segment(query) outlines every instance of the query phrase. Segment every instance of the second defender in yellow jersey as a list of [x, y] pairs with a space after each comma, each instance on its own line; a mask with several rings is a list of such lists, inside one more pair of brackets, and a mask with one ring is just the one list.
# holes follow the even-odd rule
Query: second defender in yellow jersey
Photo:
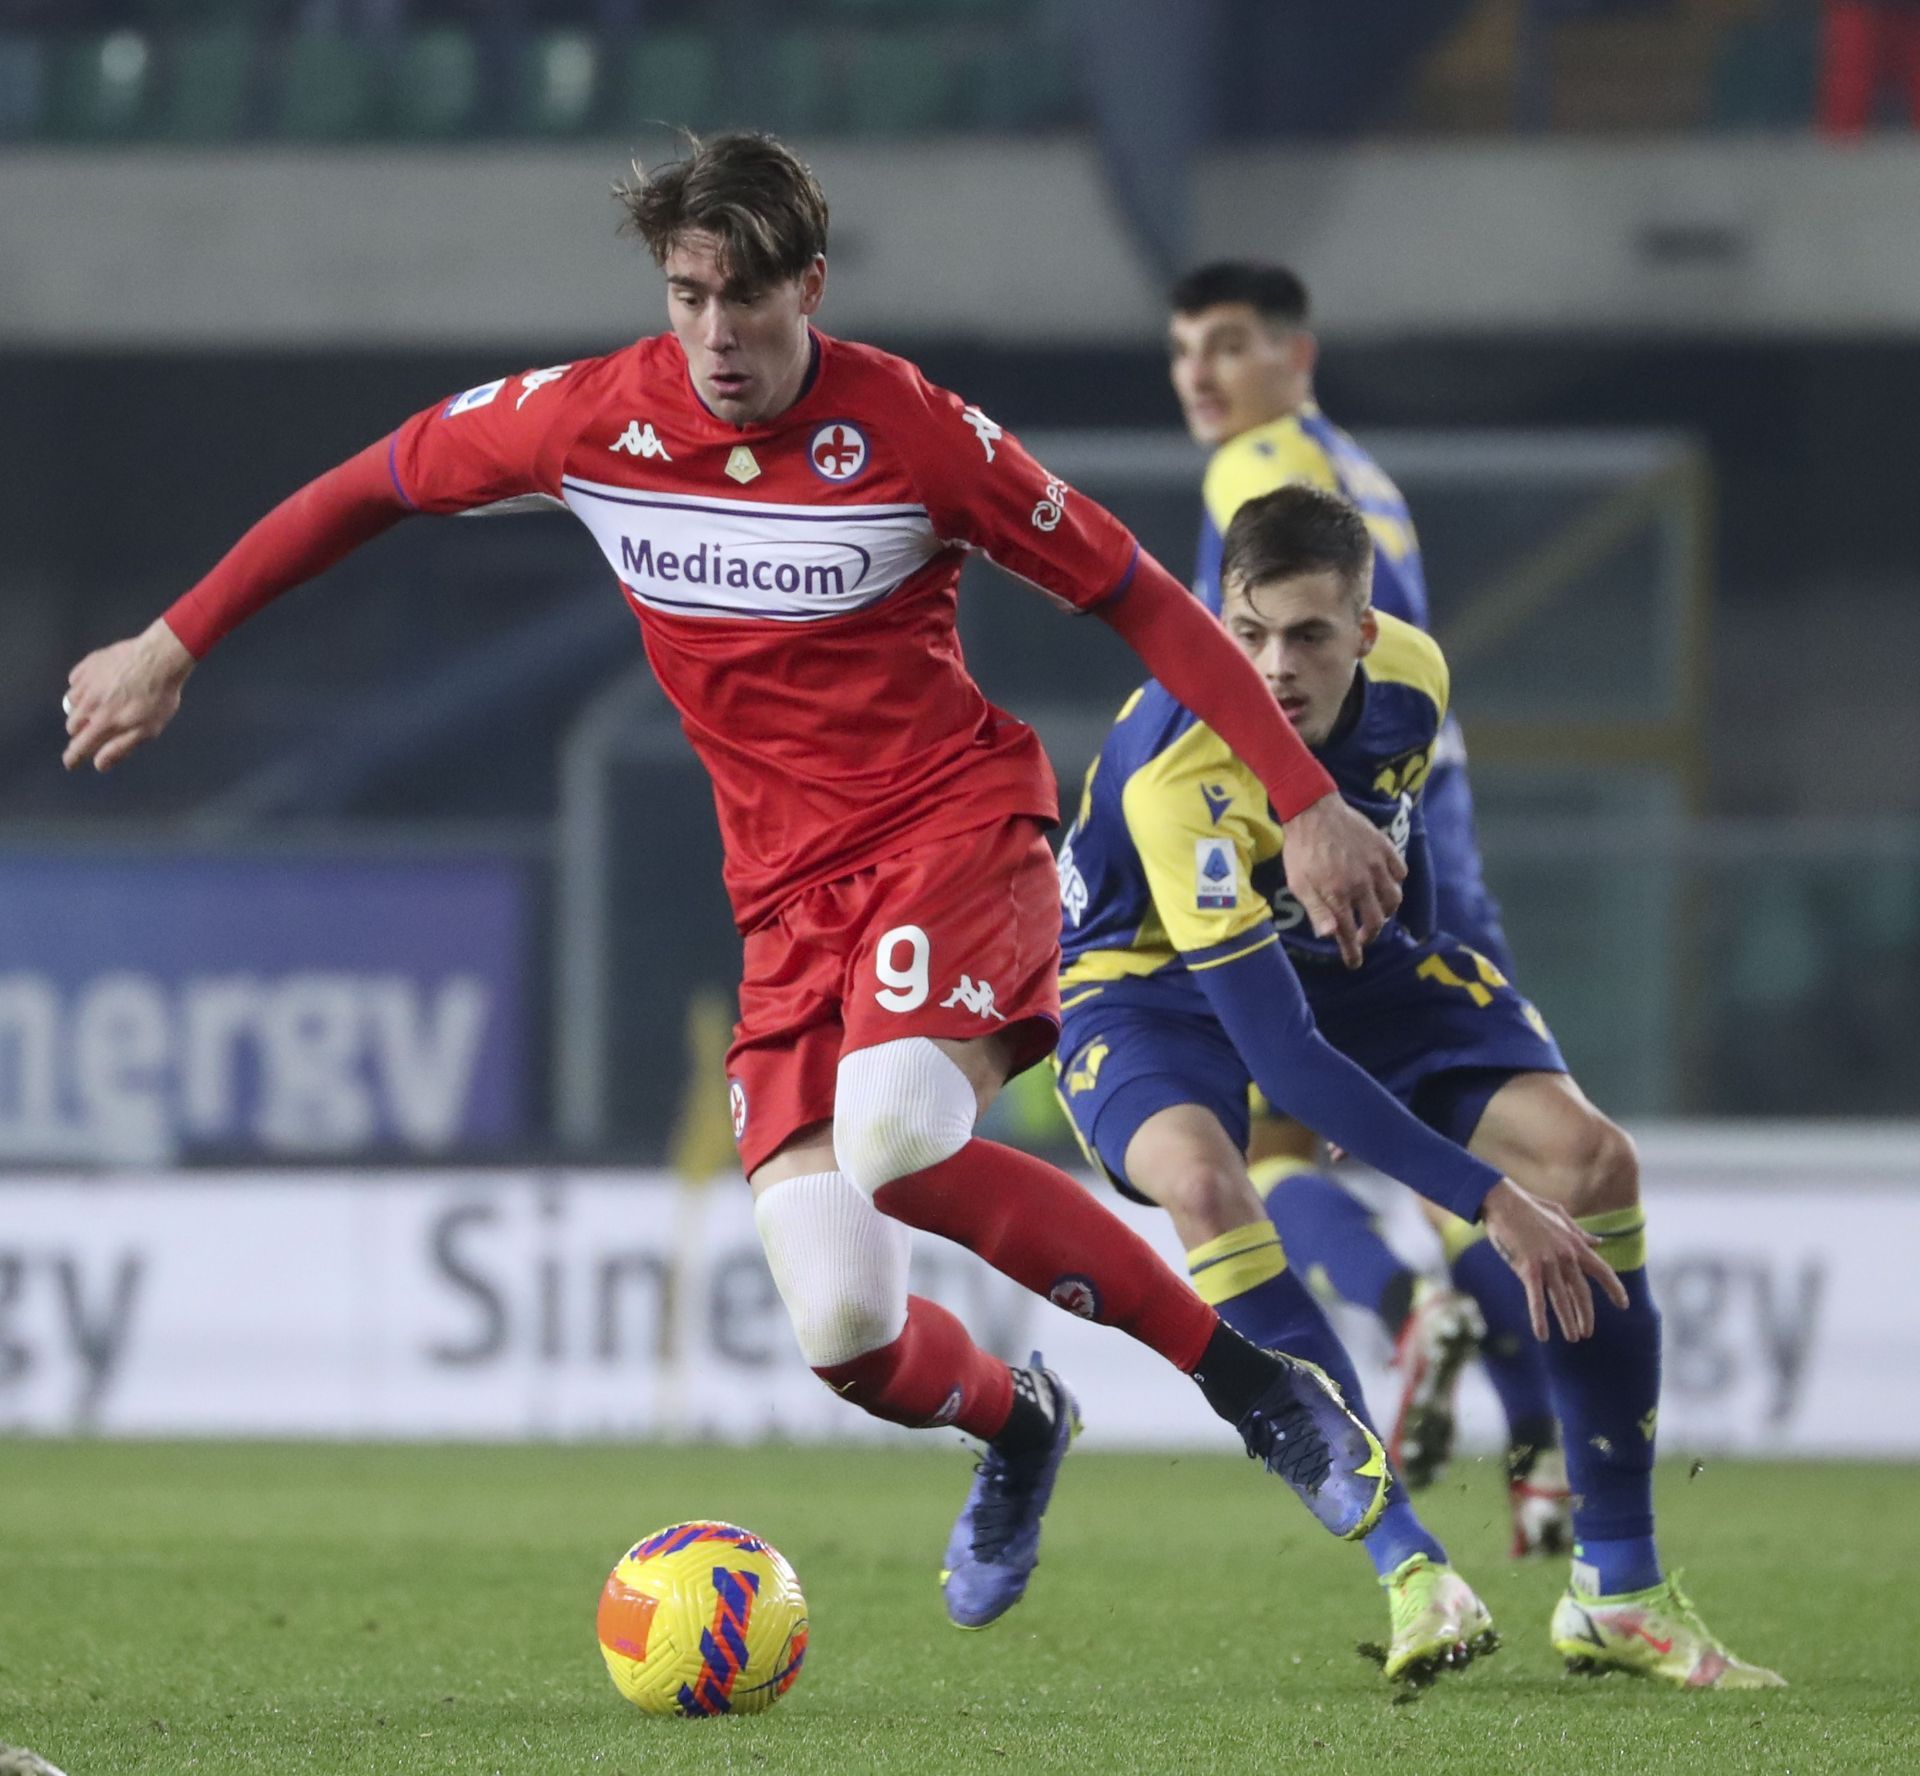
[[[1336, 946], [1316, 936], [1284, 883], [1283, 832], [1258, 782], [1215, 734], [1151, 682], [1129, 698], [1091, 773], [1074, 827], [1062, 852], [1064, 998], [1073, 1003], [1082, 989], [1115, 979], [1163, 976], [1168, 992], [1180, 994], [1184, 952], [1210, 952], [1244, 934], [1264, 933], [1304, 962], [1339, 964]], [[1401, 910], [1369, 948], [1366, 967], [1426, 935], [1432, 924], [1432, 883], [1416, 808], [1448, 702], [1445, 659], [1429, 636], [1391, 616], [1372, 618], [1372, 640], [1329, 733], [1311, 742], [1346, 800], [1384, 830], [1409, 864]]]

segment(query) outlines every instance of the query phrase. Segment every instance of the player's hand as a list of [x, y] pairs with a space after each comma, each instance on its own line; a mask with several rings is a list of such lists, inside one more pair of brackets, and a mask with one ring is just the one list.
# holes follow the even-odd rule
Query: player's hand
[[1533, 1334], [1542, 1343], [1549, 1339], [1548, 1303], [1566, 1339], [1577, 1342], [1593, 1334], [1595, 1318], [1590, 1282], [1598, 1285], [1613, 1303], [1624, 1310], [1630, 1303], [1616, 1272], [1597, 1254], [1595, 1238], [1582, 1230], [1564, 1209], [1503, 1178], [1484, 1199], [1480, 1216], [1495, 1250], [1517, 1275], [1525, 1288]]
[[1332, 791], [1285, 823], [1284, 864], [1288, 887], [1307, 913], [1316, 935], [1337, 940], [1343, 962], [1351, 969], [1361, 966], [1364, 945], [1375, 937], [1399, 906], [1406, 865], [1386, 836]]
[[88, 654], [71, 671], [64, 703], [68, 740], [62, 762], [69, 771], [91, 760], [98, 771], [108, 770], [139, 745], [159, 735], [179, 708], [182, 688], [196, 661], [163, 621], [157, 620], [140, 635]]

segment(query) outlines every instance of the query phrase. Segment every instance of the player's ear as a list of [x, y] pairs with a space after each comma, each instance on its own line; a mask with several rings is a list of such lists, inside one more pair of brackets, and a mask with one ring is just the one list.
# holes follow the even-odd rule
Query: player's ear
[[1304, 328], [1297, 328], [1290, 335], [1293, 357], [1293, 373], [1310, 382], [1317, 367], [1318, 347], [1316, 337]]
[[807, 317], [813, 315], [821, 305], [827, 281], [827, 261], [824, 255], [816, 254], [812, 262], [802, 273], [800, 279], [800, 312]]
[[1379, 636], [1379, 624], [1374, 608], [1370, 604], [1360, 615], [1360, 639], [1359, 656], [1363, 658], [1373, 651]]

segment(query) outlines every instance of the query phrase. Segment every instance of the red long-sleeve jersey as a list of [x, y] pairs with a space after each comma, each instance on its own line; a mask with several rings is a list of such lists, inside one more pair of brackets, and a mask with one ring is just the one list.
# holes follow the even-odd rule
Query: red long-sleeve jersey
[[965, 669], [956, 633], [956, 590], [965, 553], [973, 548], [1070, 606], [1107, 615], [1164, 679], [1261, 770], [1283, 819], [1332, 787], [1229, 641], [1111, 515], [1049, 474], [994, 422], [889, 354], [815, 333], [812, 373], [797, 403], [767, 422], [739, 428], [714, 416], [698, 398], [676, 339], [664, 334], [600, 358], [503, 377], [438, 404], [276, 509], [166, 619], [196, 657], [253, 609], [408, 512], [453, 513], [536, 494], [559, 500], [591, 531], [639, 622], [648, 659], [713, 781], [735, 919], [748, 930], [790, 895], [925, 842], [1015, 816], [1058, 817], [1051, 773], [1033, 730], [988, 702]]

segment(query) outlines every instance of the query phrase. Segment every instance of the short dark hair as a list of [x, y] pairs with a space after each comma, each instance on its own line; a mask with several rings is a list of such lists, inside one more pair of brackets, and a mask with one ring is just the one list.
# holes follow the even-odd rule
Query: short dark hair
[[1173, 312], [1187, 316], [1222, 303], [1246, 303], [1271, 324], [1287, 328], [1306, 326], [1310, 311], [1309, 294], [1302, 280], [1290, 269], [1274, 264], [1251, 261], [1219, 261], [1200, 266], [1181, 277], [1169, 294]]
[[1313, 573], [1333, 572], [1353, 596], [1356, 612], [1365, 611], [1371, 599], [1372, 540], [1359, 509], [1340, 495], [1302, 484], [1292, 484], [1244, 502], [1235, 513], [1222, 540], [1221, 588], [1239, 590]]
[[685, 131], [683, 156], [650, 170], [635, 160], [630, 177], [615, 184], [614, 194], [626, 212], [621, 231], [641, 236], [656, 263], [660, 265], [689, 232], [705, 232], [717, 240], [719, 263], [730, 286], [748, 291], [798, 278], [827, 246], [829, 214], [824, 194], [809, 167], [788, 147], [768, 134], [731, 132], [704, 141]]

